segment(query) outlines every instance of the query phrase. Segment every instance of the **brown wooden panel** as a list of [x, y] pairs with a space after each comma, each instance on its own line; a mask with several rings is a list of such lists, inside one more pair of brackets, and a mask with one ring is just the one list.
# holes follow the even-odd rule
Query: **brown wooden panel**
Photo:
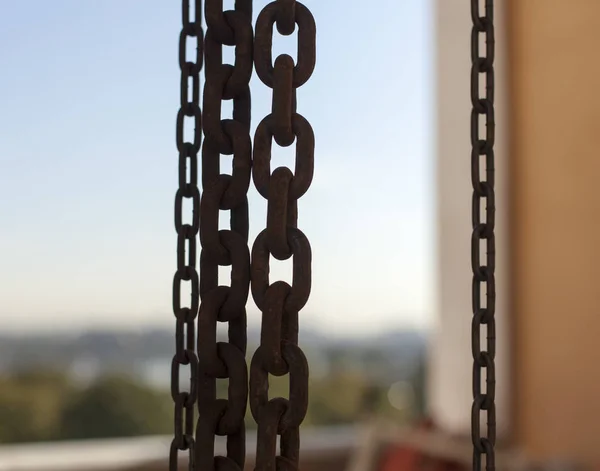
[[512, 126], [511, 184], [513, 189], [511, 231], [515, 350], [514, 365], [516, 369], [515, 420], [519, 443], [536, 457], [570, 456], [599, 463], [598, 426], [600, 419], [600, 357], [600, 210], [600, 154], [598, 146], [600, 135], [600, 61], [600, 0], [511, 0], [509, 17]]

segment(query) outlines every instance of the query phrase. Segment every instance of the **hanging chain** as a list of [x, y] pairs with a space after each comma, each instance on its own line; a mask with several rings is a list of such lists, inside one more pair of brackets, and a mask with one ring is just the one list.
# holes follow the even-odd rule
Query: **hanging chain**
[[[188, 451], [188, 469], [194, 469], [195, 450], [194, 431], [194, 409], [197, 398], [198, 373], [198, 360], [195, 347], [195, 322], [199, 306], [199, 277], [196, 267], [197, 239], [200, 225], [200, 195], [198, 187], [198, 154], [201, 143], [201, 112], [199, 102], [199, 90], [200, 74], [203, 63], [203, 39], [200, 0], [193, 1], [195, 7], [193, 21], [191, 17], [191, 0], [182, 0], [182, 27], [179, 43], [179, 64], [181, 71], [181, 91], [180, 106], [176, 121], [176, 142], [179, 155], [179, 185], [175, 200], [175, 226], [177, 234], [177, 270], [174, 277], [173, 290], [173, 309], [176, 320], [176, 352], [172, 360], [171, 393], [175, 404], [174, 417], [174, 437], [170, 446], [169, 471], [178, 470], [179, 451]], [[190, 367], [190, 383], [188, 392], [180, 391], [180, 369], [182, 365]], [[185, 117], [192, 117], [195, 130], [192, 142], [186, 141], [184, 137]], [[190, 284], [191, 300], [189, 306], [181, 306], [181, 288], [185, 281]], [[184, 223], [183, 210], [183, 199], [191, 200], [191, 222]], [[196, 53], [193, 62], [187, 60], [187, 43], [190, 38], [196, 43]], [[190, 80], [192, 84], [192, 97], [189, 96], [189, 84]]]
[[[202, 197], [200, 223], [200, 239], [202, 247], [200, 262], [200, 306], [198, 320], [198, 406], [199, 418], [196, 431], [196, 465], [198, 470], [222, 469], [243, 471], [245, 460], [245, 418], [248, 396], [248, 375], [245, 355], [247, 341], [246, 322], [246, 307], [250, 283], [250, 257], [248, 245], [248, 203], [247, 192], [250, 184], [252, 152], [250, 133], [250, 83], [253, 62], [252, 0], [237, 0], [234, 10], [223, 11], [223, 0], [206, 0], [205, 13], [207, 28], [204, 43], [205, 65], [205, 81], [203, 95]], [[215, 436], [227, 436], [227, 457], [214, 455]], [[217, 399], [216, 382], [217, 378], [228, 379], [228, 399]], [[218, 269], [223, 266], [231, 266], [230, 286], [219, 286]], [[220, 163], [221, 155], [232, 155], [232, 175], [221, 174]], [[217, 342], [217, 322], [228, 323], [228, 342]], [[221, 112], [223, 100], [233, 100], [233, 119], [222, 119]], [[235, 46], [234, 65], [223, 63], [223, 46]], [[230, 212], [230, 229], [219, 230], [219, 215], [221, 210]]]
[[[297, 201], [309, 188], [313, 175], [314, 153], [314, 136], [311, 126], [305, 118], [296, 112], [296, 89], [304, 84], [311, 76], [315, 66], [316, 44], [316, 29], [313, 16], [305, 6], [295, 0], [276, 0], [265, 7], [258, 17], [256, 24], [254, 62], [257, 74], [263, 83], [273, 90], [271, 114], [265, 117], [258, 126], [255, 135], [253, 161], [253, 180], [258, 191], [267, 201], [267, 227], [257, 237], [253, 245], [251, 270], [252, 292], [255, 303], [262, 312], [261, 342], [252, 359], [250, 373], [250, 405], [252, 414], [258, 425], [256, 471], [279, 469], [289, 471], [298, 469], [299, 451], [299, 427], [305, 417], [308, 403], [308, 365], [304, 354], [298, 346], [298, 314], [307, 302], [311, 287], [311, 249], [307, 238], [297, 227]], [[298, 24], [298, 54], [297, 63], [287, 54], [277, 56], [273, 66], [272, 50], [274, 24], [282, 35], [291, 35]], [[271, 172], [270, 164], [273, 140], [280, 146], [289, 146], [296, 142], [296, 161], [294, 174], [289, 168], [280, 167]], [[269, 283], [269, 260], [271, 255], [279, 260], [293, 259], [293, 280], [291, 285], [282, 281]], [[289, 399], [277, 398], [269, 400], [269, 374], [277, 376], [289, 375]], [[280, 451], [278, 457], [276, 447], [280, 435]]]
[[[473, 274], [472, 297], [473, 309], [472, 332], [473, 377], [472, 438], [474, 448], [473, 463], [473, 471], [481, 471], [482, 456], [485, 455], [487, 471], [493, 471], [495, 466], [496, 415], [495, 406], [495, 286], [495, 233], [494, 150], [495, 129], [494, 114], [494, 56], [495, 48], [493, 15], [494, 11], [494, 0], [485, 0], [485, 15], [480, 14], [480, 0], [471, 0], [471, 11], [473, 24], [471, 40], [472, 71], [471, 76], [471, 98], [472, 102], [471, 125], [471, 136], [472, 152], [471, 157], [473, 194], [472, 209], [472, 266]], [[487, 432], [485, 437], [481, 435], [482, 416], [484, 412], [487, 420]], [[481, 349], [482, 326], [486, 327], [487, 340], [485, 350]], [[485, 54], [483, 57], [480, 50], [480, 37], [482, 33], [485, 39]], [[480, 82], [481, 75], [485, 75], [485, 94], [481, 97]], [[486, 246], [487, 258], [483, 266], [481, 263], [482, 245]], [[481, 160], [485, 160], [485, 179], [482, 178], [480, 166]], [[481, 136], [480, 129], [481, 121], [485, 122], [485, 136]], [[482, 376], [484, 369], [486, 388], [482, 391]], [[482, 286], [485, 290], [485, 303], [482, 299]], [[481, 209], [485, 203], [484, 216]]]

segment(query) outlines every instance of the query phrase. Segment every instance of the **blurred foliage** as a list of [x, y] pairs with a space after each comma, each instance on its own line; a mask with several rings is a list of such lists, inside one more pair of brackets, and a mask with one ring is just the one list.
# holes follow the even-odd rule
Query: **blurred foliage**
[[[169, 392], [151, 388], [132, 376], [103, 375], [87, 386], [77, 386], [65, 372], [31, 370], [26, 372], [0, 377], [0, 443], [8, 443], [71, 439], [135, 436], [172, 433], [173, 419], [173, 405]], [[381, 368], [382, 358], [375, 352], [366, 352], [361, 361], [345, 358], [343, 352], [331, 351], [326, 374], [310, 378], [309, 407], [304, 425], [315, 426], [351, 424], [375, 413], [400, 422], [415, 420], [424, 413], [425, 362], [423, 358], [412, 368], [410, 377], [398, 377]], [[269, 397], [287, 397], [289, 392], [289, 377], [270, 377]], [[406, 405], [399, 407], [389, 397], [391, 385], [399, 381], [412, 392]], [[217, 397], [227, 398], [227, 380], [217, 380]], [[249, 429], [257, 428], [248, 406], [246, 423]], [[384, 375], [374, 376], [373, 371], [382, 370]]]
[[102, 378], [85, 390], [78, 392], [72, 400], [64, 408], [62, 416], [62, 438], [96, 438], [136, 436], [152, 434], [165, 434], [170, 432], [172, 428], [172, 405], [170, 401], [170, 395], [155, 391], [124, 377], [116, 376]]
[[73, 389], [67, 377], [59, 372], [43, 371], [27, 371], [8, 378], [0, 378], [0, 442], [42, 441], [54, 439], [59, 436], [62, 417], [62, 411], [65, 400], [73, 395]]
[[126, 378], [115, 376], [103, 377], [87, 388], [79, 389], [72, 385], [68, 377], [61, 373], [43, 371], [32, 371], [0, 379], [0, 442], [8, 443], [87, 438], [118, 437], [168, 433], [172, 423], [172, 415], [169, 395], [149, 389]]

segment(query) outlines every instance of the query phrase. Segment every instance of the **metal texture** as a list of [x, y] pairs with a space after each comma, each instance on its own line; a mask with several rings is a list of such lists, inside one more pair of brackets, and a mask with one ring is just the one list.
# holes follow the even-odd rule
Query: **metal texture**
[[[223, 11], [223, 0], [205, 0], [206, 34], [204, 40], [205, 80], [203, 92], [202, 195], [200, 206], [199, 228], [201, 247], [198, 328], [198, 421], [196, 431], [195, 469], [241, 471], [245, 463], [245, 419], [248, 397], [248, 374], [246, 360], [246, 307], [250, 284], [250, 257], [248, 243], [248, 201], [247, 194], [251, 177], [252, 148], [250, 134], [250, 82], [253, 66], [252, 0], [236, 0], [234, 10]], [[227, 436], [227, 456], [215, 456], [215, 436]], [[222, 266], [231, 266], [230, 286], [220, 286], [218, 270]], [[227, 399], [217, 398], [216, 383], [217, 378], [228, 379]], [[220, 164], [222, 155], [232, 155], [232, 175], [221, 173]], [[217, 341], [217, 322], [228, 323], [228, 338], [226, 342]], [[234, 64], [223, 64], [223, 46], [234, 46]], [[225, 100], [233, 101], [233, 115], [231, 119], [222, 119], [222, 105]], [[221, 211], [229, 212], [229, 229], [219, 230], [219, 216]]]
[[[485, 0], [485, 11], [481, 7], [480, 0], [471, 0], [472, 31], [471, 44], [472, 71], [471, 76], [471, 99], [472, 103], [471, 124], [471, 169], [473, 190], [472, 211], [472, 268], [473, 272], [472, 295], [473, 313], [472, 328], [473, 381], [472, 432], [473, 456], [473, 471], [480, 471], [484, 454], [487, 471], [495, 470], [496, 411], [495, 406], [495, 300], [496, 295], [495, 280], [495, 233], [494, 146], [495, 127], [494, 116], [494, 0]], [[486, 435], [482, 436], [481, 426], [484, 416], [487, 422]], [[480, 79], [485, 76], [485, 92], [481, 90]], [[484, 332], [486, 339], [485, 347], [482, 351], [481, 339]], [[481, 253], [484, 248], [486, 252], [486, 260], [482, 264]], [[482, 380], [485, 376], [486, 387], [482, 388]], [[482, 159], [485, 163], [485, 169], [481, 168]], [[485, 131], [480, 130], [485, 123]], [[484, 42], [485, 48], [480, 47]]]
[[[298, 200], [309, 188], [313, 175], [314, 151], [314, 137], [312, 128], [306, 119], [296, 112], [296, 90], [310, 78], [315, 66], [316, 30], [314, 19], [308, 8], [295, 0], [276, 0], [266, 6], [258, 16], [255, 29], [254, 63], [257, 74], [263, 83], [273, 90], [271, 113], [262, 120], [255, 131], [252, 174], [257, 191], [267, 200], [267, 227], [257, 237], [252, 248], [251, 277], [252, 296], [262, 315], [261, 344], [253, 356], [250, 369], [250, 405], [252, 414], [258, 425], [258, 437], [255, 470], [260, 471], [297, 470], [299, 458], [299, 428], [306, 414], [308, 402], [308, 364], [303, 352], [298, 346], [298, 316], [308, 299], [311, 287], [311, 249], [307, 237], [297, 228]], [[298, 30], [297, 63], [287, 54], [279, 55], [273, 63], [272, 45], [275, 24], [280, 34], [289, 35]], [[296, 142], [296, 161], [294, 174], [289, 168], [280, 167], [271, 172], [271, 158], [274, 141], [281, 146], [289, 146]], [[293, 259], [293, 280], [291, 286], [284, 281], [269, 282], [269, 265], [270, 255], [279, 260]], [[289, 375], [290, 393], [288, 399], [280, 398], [269, 399], [269, 374], [277, 376]], [[280, 438], [279, 454], [276, 449], [278, 434]]]
[[[198, 361], [195, 345], [195, 322], [199, 306], [199, 277], [196, 267], [197, 239], [200, 226], [200, 194], [198, 186], [198, 155], [201, 143], [201, 118], [199, 85], [200, 81], [200, 74], [203, 64], [203, 33], [201, 23], [201, 15], [200, 0], [182, 0], [182, 27], [179, 43], [179, 64], [181, 71], [181, 89], [180, 106], [176, 121], [176, 143], [179, 154], [179, 185], [175, 199], [175, 226], [177, 234], [177, 270], [174, 277], [173, 288], [173, 309], [176, 320], [176, 351], [172, 361], [171, 392], [175, 407], [174, 414], [174, 437], [170, 446], [169, 471], [177, 471], [180, 451], [187, 452], [188, 469], [195, 470], [194, 409], [197, 398], [198, 384]], [[180, 391], [180, 379], [182, 366], [189, 368], [189, 387], [187, 391]], [[195, 130], [190, 141], [185, 139], [185, 117], [192, 118]], [[195, 43], [196, 51], [192, 61], [188, 60], [187, 44], [189, 40]], [[183, 287], [191, 293], [191, 299], [188, 305], [182, 305], [181, 293]], [[184, 200], [191, 201], [191, 214], [188, 220], [184, 222]]]

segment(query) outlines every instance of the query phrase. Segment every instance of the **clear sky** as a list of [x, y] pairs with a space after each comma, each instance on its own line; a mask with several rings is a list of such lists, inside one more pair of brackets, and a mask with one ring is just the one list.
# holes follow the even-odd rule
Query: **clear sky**
[[[175, 263], [176, 238], [173, 223], [173, 203], [177, 182], [177, 154], [175, 146], [175, 120], [179, 99], [179, 73], [177, 55], [181, 2], [168, 0], [34, 0], [2, 3], [0, 19], [0, 254], [0, 329], [85, 327], [103, 325], [133, 326], [137, 324], [172, 325], [171, 289]], [[304, 0], [317, 21], [317, 67], [310, 81], [298, 91], [298, 111], [310, 121], [316, 133], [315, 174], [313, 185], [299, 203], [299, 227], [309, 236], [313, 251], [313, 287], [310, 300], [302, 314], [302, 325], [337, 333], [355, 334], [397, 326], [426, 326], [433, 316], [433, 214], [432, 11], [428, 0]], [[270, 109], [270, 90], [253, 77], [253, 128]], [[250, 199], [251, 241], [266, 223], [266, 202], [252, 189]], [[273, 164], [293, 166], [293, 148], [277, 149]], [[291, 263], [277, 262], [270, 279], [290, 279]], [[296, 40], [276, 37], [276, 53], [295, 51]], [[259, 314], [250, 299], [249, 322], [259, 321]], [[255, 16], [267, 1], [255, 0]]]

